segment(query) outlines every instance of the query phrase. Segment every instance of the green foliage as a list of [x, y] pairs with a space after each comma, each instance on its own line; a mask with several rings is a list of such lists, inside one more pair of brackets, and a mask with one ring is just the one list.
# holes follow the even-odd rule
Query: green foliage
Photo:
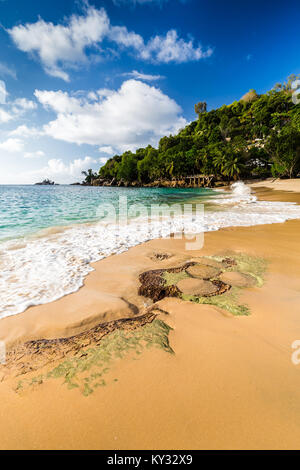
[[195, 105], [194, 110], [195, 108], [195, 113], [199, 115], [200, 114], [207, 111], [207, 103], [205, 102], [199, 102], [196, 104]]
[[88, 171], [84, 171], [80, 172], [85, 176], [84, 184], [91, 185], [92, 183], [98, 176], [96, 173], [94, 173], [92, 169], [88, 169]]
[[204, 101], [194, 106], [198, 116], [197, 120], [189, 124], [176, 135], [166, 136], [160, 139], [158, 149], [149, 146], [144, 149], [139, 149], [134, 153], [128, 152], [110, 159], [100, 170], [100, 177], [110, 179], [123, 180], [129, 182], [138, 181], [142, 184], [147, 184], [156, 180], [178, 178], [195, 174], [214, 175], [224, 180], [229, 180], [247, 177], [268, 176], [296, 177], [300, 170], [299, 162], [300, 110], [300, 104], [295, 105], [292, 100], [292, 82], [296, 77], [289, 77], [287, 82], [262, 95], [258, 95], [251, 89], [241, 100], [208, 112]]
[[273, 176], [287, 176], [291, 178], [297, 176], [300, 170], [300, 132], [293, 126], [285, 125], [279, 133], [273, 132], [272, 133], [267, 143], [266, 148], [270, 155], [272, 163], [273, 163], [271, 169]]

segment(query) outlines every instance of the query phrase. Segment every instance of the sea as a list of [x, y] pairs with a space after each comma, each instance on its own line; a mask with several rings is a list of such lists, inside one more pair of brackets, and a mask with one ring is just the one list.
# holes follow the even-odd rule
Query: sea
[[0, 318], [24, 312], [28, 307], [51, 302], [77, 290], [82, 286], [85, 278], [93, 269], [91, 263], [112, 255], [126, 251], [131, 247], [155, 238], [168, 237], [175, 233], [192, 233], [215, 231], [224, 227], [241, 226], [252, 226], [262, 224], [282, 223], [287, 220], [300, 218], [300, 206], [294, 203], [285, 202], [259, 201], [251, 192], [250, 188], [241, 182], [237, 182], [228, 191], [199, 188], [184, 189], [162, 188], [136, 188], [96, 187], [61, 185], [46, 186], [24, 185], [0, 185]]

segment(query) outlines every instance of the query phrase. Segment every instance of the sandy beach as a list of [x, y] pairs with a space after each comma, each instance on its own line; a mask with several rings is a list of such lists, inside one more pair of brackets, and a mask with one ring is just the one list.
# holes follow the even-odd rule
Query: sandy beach
[[[167, 239], [153, 240], [95, 263], [93, 272], [86, 278], [84, 286], [77, 292], [52, 303], [29, 308], [25, 313], [0, 319], [0, 340], [5, 341], [9, 352], [32, 340], [76, 337], [100, 325], [115, 322], [114, 331], [118, 331], [119, 320], [130, 318], [134, 323], [141, 316], [151, 312], [171, 328], [168, 339], [173, 355], [166, 348], [146, 347], [137, 352], [133, 349], [111, 361], [105, 375], [105, 383], [86, 396], [77, 388], [69, 389], [61, 377], [36, 380], [31, 378], [43, 375], [66, 358], [72, 358], [73, 350], [64, 349], [60, 356], [53, 352], [33, 371], [24, 368], [31, 357], [18, 355], [19, 370], [2, 368], [2, 381], [0, 385], [0, 449], [283, 449], [299, 448], [300, 424], [300, 407], [299, 366], [292, 362], [292, 343], [300, 337], [298, 322], [300, 293], [300, 220], [292, 220], [285, 223], [232, 228], [206, 233], [203, 250], [185, 251], [185, 240]], [[246, 254], [267, 260], [267, 269], [263, 286], [243, 289], [240, 301], [249, 307], [250, 316], [235, 316], [218, 307], [167, 297], [154, 304], [138, 294], [140, 273], [149, 270], [176, 267], [195, 259], [229, 252]], [[263, 200], [300, 202], [300, 186], [297, 180], [253, 185], [256, 195]], [[20, 380], [31, 384], [27, 387], [17, 385]], [[133, 324], [133, 331], [139, 331], [138, 325]]]
[[287, 191], [295, 192], [299, 193], [300, 191], [300, 180], [296, 179], [283, 179], [283, 180], [271, 178], [266, 180], [250, 184], [251, 187], [255, 189], [256, 188], [268, 188], [276, 190]]

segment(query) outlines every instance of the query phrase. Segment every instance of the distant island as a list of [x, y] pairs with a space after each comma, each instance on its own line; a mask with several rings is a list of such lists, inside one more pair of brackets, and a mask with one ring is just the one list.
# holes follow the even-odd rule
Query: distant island
[[239, 100], [208, 112], [206, 102], [199, 102], [194, 106], [198, 118], [179, 131], [177, 135], [166, 136], [160, 139], [158, 149], [149, 145], [145, 148], [138, 148], [135, 153], [128, 151], [109, 159], [96, 174], [90, 169], [84, 173], [85, 179], [81, 184], [90, 186], [181, 187], [220, 186], [239, 179], [294, 178], [300, 175], [300, 104], [294, 104], [292, 83], [299, 77], [291, 75], [284, 84], [278, 84], [271, 90], [264, 94], [259, 95], [252, 89]]
[[38, 182], [34, 184], [37, 185], [57, 185], [57, 183], [55, 183], [55, 182], [48, 179], [44, 179], [42, 182]]

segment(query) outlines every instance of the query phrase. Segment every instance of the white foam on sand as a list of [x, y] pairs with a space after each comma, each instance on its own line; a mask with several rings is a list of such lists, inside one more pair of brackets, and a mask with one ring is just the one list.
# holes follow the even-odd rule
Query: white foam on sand
[[132, 219], [128, 225], [107, 224], [101, 223], [76, 225], [63, 230], [50, 230], [35, 237], [19, 240], [12, 240], [0, 244], [0, 318], [20, 313], [31, 306], [50, 302], [79, 289], [83, 284], [85, 276], [92, 270], [91, 263], [113, 254], [124, 252], [131, 247], [151, 239], [169, 236], [173, 232], [185, 231], [191, 233], [198, 233], [202, 231], [214, 231], [224, 227], [281, 223], [287, 220], [300, 218], [300, 206], [294, 203], [258, 201], [245, 184], [239, 182], [234, 184], [229, 192], [219, 190], [214, 198], [210, 198], [210, 210], [206, 210], [203, 218], [178, 218], [148, 221]]

